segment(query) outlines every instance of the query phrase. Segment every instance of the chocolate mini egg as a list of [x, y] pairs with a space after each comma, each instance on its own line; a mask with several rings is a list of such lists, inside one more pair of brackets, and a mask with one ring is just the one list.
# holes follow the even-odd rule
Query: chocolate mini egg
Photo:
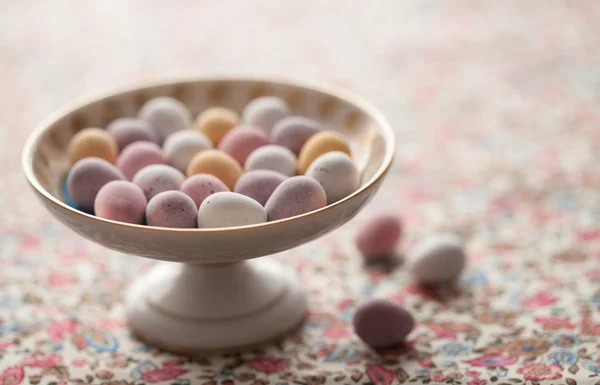
[[302, 214], [325, 207], [327, 199], [326, 194], [323, 188], [318, 182], [311, 178], [304, 176], [294, 176], [282, 182], [275, 190], [265, 205], [268, 220], [273, 221]]
[[353, 324], [354, 330], [358, 337], [368, 345], [374, 348], [382, 348], [398, 344], [404, 341], [415, 325], [414, 319], [410, 312], [400, 305], [389, 300], [383, 299], [373, 299], [365, 302], [358, 306], [353, 317]]
[[134, 142], [125, 148], [121, 153], [117, 159], [116, 165], [123, 173], [130, 181], [140, 169], [153, 164], [166, 164], [167, 160], [160, 148], [155, 143], [147, 142]]
[[325, 153], [314, 160], [306, 172], [306, 176], [313, 178], [319, 182], [323, 187], [327, 195], [327, 203], [330, 204], [342, 199], [353, 193], [359, 187], [359, 173], [352, 159], [345, 153], [336, 151]]
[[192, 198], [197, 206], [200, 207], [203, 201], [209, 196], [218, 192], [228, 192], [230, 190], [220, 179], [213, 175], [207, 174], [197, 174], [190, 177], [183, 182], [179, 190]]
[[373, 217], [360, 226], [355, 242], [358, 249], [365, 258], [369, 259], [387, 256], [394, 252], [400, 240], [402, 229], [400, 220], [395, 216], [388, 214], [380, 214]]
[[179, 191], [164, 191], [156, 195], [149, 201], [146, 210], [146, 222], [151, 226], [178, 228], [193, 228], [197, 227], [197, 208], [193, 200], [185, 194]]
[[245, 162], [245, 169], [249, 171], [262, 169], [276, 171], [287, 176], [291, 176], [295, 175], [296, 169], [296, 157], [290, 150], [284, 147], [276, 145], [266, 145], [255, 150], [248, 156]]
[[335, 151], [339, 151], [351, 156], [351, 151], [346, 141], [340, 134], [330, 131], [323, 131], [311, 136], [302, 148], [299, 154], [297, 166], [299, 173], [304, 174], [313, 161], [325, 153]]
[[176, 99], [169, 97], [156, 97], [145, 103], [140, 110], [138, 116], [149, 123], [157, 133], [161, 143], [170, 135], [175, 132], [189, 128], [192, 120], [191, 114], [185, 105]]
[[116, 141], [110, 133], [105, 130], [98, 128], [87, 128], [80, 131], [71, 138], [68, 148], [69, 165], [73, 165], [78, 161], [84, 158], [93, 157], [103, 159], [111, 163], [115, 162], [118, 152], [118, 146]]
[[317, 133], [325, 130], [325, 127], [320, 123], [310, 118], [299, 116], [289, 116], [282, 119], [275, 124], [270, 134], [270, 139], [271, 143], [286, 147], [296, 154], [298, 154], [308, 139]]
[[136, 173], [131, 181], [141, 188], [148, 201], [149, 200], [159, 193], [171, 190], [179, 190], [186, 177], [178, 170], [170, 166], [162, 164], [148, 165]]
[[290, 109], [287, 103], [280, 98], [272, 96], [264, 96], [252, 100], [244, 109], [242, 115], [242, 121], [247, 124], [259, 127], [261, 129], [266, 133], [269, 134], [274, 125], [280, 120], [290, 114]]
[[123, 173], [112, 164], [103, 159], [97, 158], [84, 158], [76, 163], [70, 170], [66, 182], [69, 195], [79, 208], [90, 212], [94, 207], [94, 201], [99, 190], [110, 181], [126, 179]]
[[287, 177], [284, 175], [278, 172], [270, 170], [254, 170], [246, 173], [241, 176], [236, 183], [234, 191], [249, 197], [255, 200], [259, 203], [264, 206], [274, 191]]
[[147, 200], [141, 189], [135, 184], [130, 181], [112, 181], [104, 185], [99, 191], [96, 197], [94, 205], [94, 211], [96, 216], [117, 221], [135, 224], [143, 224], [145, 215]]
[[173, 166], [183, 172], [185, 172], [190, 161], [193, 156], [200, 152], [213, 147], [212, 142], [202, 133], [192, 130], [182, 130], [170, 135], [164, 142], [163, 147], [163, 151], [169, 162]]
[[213, 175], [220, 179], [230, 190], [233, 190], [236, 182], [242, 174], [242, 169], [235, 159], [225, 152], [213, 149], [209, 149], [201, 152], [195, 155], [190, 162], [187, 169], [187, 177], [197, 174], [208, 174]]
[[121, 152], [129, 144], [139, 141], [147, 141], [155, 143], [158, 143], [159, 139], [157, 135], [149, 124], [149, 123], [141, 119], [133, 118], [119, 118], [110, 123], [106, 128], [106, 129], [115, 139]]
[[243, 195], [232, 192], [220, 192], [211, 195], [205, 199], [198, 211], [198, 228], [217, 228], [242, 226], [256, 224], [266, 222], [266, 214], [263, 206], [254, 200]]
[[258, 148], [266, 145], [269, 143], [268, 138], [261, 130], [251, 126], [240, 126], [233, 129], [226, 134], [221, 141], [218, 148], [232, 156], [240, 165], [244, 165], [246, 160], [250, 154]]
[[432, 285], [449, 283], [457, 279], [465, 266], [466, 259], [461, 240], [457, 235], [448, 233], [442, 233], [428, 236], [407, 253], [407, 266], [413, 277], [418, 283], [426, 285]]
[[199, 114], [196, 120], [195, 128], [209, 138], [212, 142], [214, 146], [218, 145], [223, 137], [232, 129], [239, 124], [239, 117], [237, 113], [229, 109], [221, 107], [211, 107]]

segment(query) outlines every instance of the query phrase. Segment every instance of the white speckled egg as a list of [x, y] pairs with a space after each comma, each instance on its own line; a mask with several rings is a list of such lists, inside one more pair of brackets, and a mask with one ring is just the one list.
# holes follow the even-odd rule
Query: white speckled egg
[[189, 128], [191, 124], [192, 118], [191, 113], [183, 103], [171, 97], [157, 97], [150, 100], [143, 105], [138, 114], [140, 118], [146, 121], [151, 125], [158, 135], [161, 143], [170, 135], [175, 132]]
[[290, 109], [287, 103], [283, 99], [272, 96], [264, 96], [252, 100], [244, 109], [242, 115], [242, 122], [261, 128], [265, 133], [269, 134], [274, 125], [280, 120], [290, 114]]
[[165, 141], [163, 145], [163, 151], [170, 164], [182, 172], [186, 172], [190, 160], [198, 153], [207, 149], [213, 148], [212, 142], [203, 134], [194, 130], [182, 130], [170, 135]]
[[431, 235], [427, 237], [413, 248], [407, 255], [407, 265], [415, 280], [421, 284], [430, 285], [449, 283], [457, 279], [465, 265], [466, 259], [461, 240], [457, 235], [449, 233]]
[[305, 175], [318, 181], [323, 187], [327, 196], [327, 204], [333, 203], [353, 193], [359, 187], [359, 173], [352, 159], [345, 153], [338, 151], [326, 153], [318, 157], [309, 167]]
[[276, 145], [266, 145], [255, 150], [247, 157], [245, 164], [245, 169], [248, 171], [263, 169], [275, 171], [287, 176], [293, 176], [296, 172], [296, 156], [288, 149], [284, 147]]
[[156, 164], [147, 166], [136, 173], [132, 180], [132, 182], [142, 189], [148, 201], [156, 195], [165, 191], [178, 190], [186, 178], [179, 170], [167, 165]]
[[256, 224], [266, 222], [266, 213], [264, 208], [255, 200], [244, 195], [232, 192], [218, 192], [207, 197], [202, 203], [198, 212], [198, 228], [217, 228], [242, 226]]

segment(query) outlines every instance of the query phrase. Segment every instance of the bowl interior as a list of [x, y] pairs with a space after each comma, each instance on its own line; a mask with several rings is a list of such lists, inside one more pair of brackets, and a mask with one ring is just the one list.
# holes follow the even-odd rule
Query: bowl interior
[[[344, 91], [305, 86], [296, 83], [246, 79], [202, 79], [156, 84], [118, 92], [62, 110], [41, 124], [32, 134], [24, 150], [23, 165], [29, 181], [48, 209], [60, 220], [84, 236], [115, 250], [165, 260], [179, 260], [222, 261], [226, 259], [236, 260], [269, 254], [306, 242], [340, 225], [357, 213], [375, 191], [392, 160], [394, 149], [393, 133], [385, 120], [372, 106], [361, 99]], [[249, 101], [263, 95], [273, 95], [286, 99], [295, 114], [306, 116], [318, 120], [347, 138], [354, 158], [361, 171], [361, 188], [345, 199], [318, 211], [291, 218], [259, 225], [221, 229], [187, 229], [183, 230], [132, 225], [101, 219], [74, 209], [64, 203], [61, 188], [67, 169], [67, 147], [70, 140], [78, 131], [87, 127], [104, 127], [118, 117], [134, 117], [145, 101], [158, 96], [171, 96], [183, 102], [195, 116], [206, 108], [213, 106], [224, 106], [240, 112]], [[254, 251], [247, 251], [236, 243], [253, 238]], [[284, 237], [286, 241], [272, 242], [269, 238]], [[224, 239], [228, 239], [228, 245], [217, 245]], [[167, 250], [172, 241], [176, 248]]]

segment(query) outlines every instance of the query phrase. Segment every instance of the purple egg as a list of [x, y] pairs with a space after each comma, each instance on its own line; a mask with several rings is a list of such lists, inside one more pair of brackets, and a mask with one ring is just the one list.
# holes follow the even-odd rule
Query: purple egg
[[242, 166], [244, 165], [246, 160], [251, 153], [258, 148], [266, 145], [269, 143], [268, 138], [260, 129], [250, 126], [239, 126], [229, 131], [221, 140], [218, 148], [231, 156]]
[[166, 164], [167, 160], [160, 148], [155, 143], [147, 142], [135, 142], [125, 148], [117, 158], [116, 165], [123, 173], [128, 180], [132, 179], [138, 171], [147, 166], [154, 164]]
[[394, 302], [383, 299], [372, 299], [358, 306], [353, 317], [353, 325], [356, 335], [368, 345], [375, 348], [380, 348], [395, 345], [404, 341], [406, 337], [413, 329], [415, 322], [413, 316], [402, 306]]
[[95, 216], [117, 221], [135, 224], [143, 224], [144, 222], [147, 200], [141, 189], [135, 184], [131, 182], [118, 180], [120, 181], [112, 181], [103, 186], [98, 193], [95, 200], [94, 206]]
[[310, 137], [319, 132], [325, 130], [325, 127], [317, 121], [309, 118], [298, 116], [290, 116], [282, 119], [275, 124], [271, 132], [270, 137], [270, 142], [287, 148], [297, 155], [298, 155], [301, 149]]
[[158, 135], [161, 143], [172, 133], [189, 128], [192, 121], [192, 117], [190, 112], [184, 104], [174, 98], [168, 97], [156, 97], [145, 103], [140, 110], [138, 116], [149, 123]]
[[326, 206], [326, 194], [323, 188], [318, 182], [311, 178], [304, 176], [294, 176], [282, 182], [275, 190], [265, 205], [268, 221], [272, 221], [294, 216], [316, 210]]
[[396, 217], [390, 214], [380, 214], [375, 216], [360, 226], [355, 242], [357, 247], [363, 256], [368, 259], [387, 256], [395, 250], [400, 240], [402, 229], [400, 220]]
[[438, 234], [428, 236], [407, 253], [407, 262], [408, 269], [412, 274], [414, 279], [421, 284], [428, 285], [447, 284], [457, 279], [465, 266], [466, 258], [462, 243], [458, 236], [450, 233]]
[[236, 183], [234, 190], [234, 192], [247, 196], [255, 200], [259, 203], [264, 206], [277, 187], [285, 180], [287, 179], [287, 176], [275, 171], [269, 170], [254, 170], [246, 173], [241, 176]]
[[119, 147], [119, 151], [121, 151], [130, 144], [139, 141], [146, 141], [155, 143], [159, 143], [159, 138], [147, 121], [135, 118], [119, 118], [110, 123], [106, 128], [106, 129], [115, 139]]
[[272, 96], [264, 96], [252, 100], [244, 109], [242, 115], [242, 122], [255, 126], [259, 128], [268, 134], [276, 123], [285, 117], [290, 114], [290, 109], [287, 103], [283, 99]]
[[190, 177], [183, 182], [179, 190], [191, 197], [197, 206], [200, 207], [203, 201], [209, 196], [218, 192], [229, 192], [230, 190], [220, 179], [213, 175], [207, 174], [197, 174]]
[[171, 190], [179, 190], [186, 177], [178, 170], [171, 166], [160, 164], [156, 164], [145, 167], [135, 174], [135, 175], [131, 181], [141, 188], [148, 200], [149, 200], [159, 193]]
[[146, 210], [146, 216], [147, 224], [151, 226], [178, 228], [197, 228], [197, 215], [198, 209], [192, 199], [185, 194], [179, 191], [165, 191], [154, 196], [148, 203]]
[[99, 190], [106, 184], [111, 181], [118, 180], [124, 180], [125, 177], [121, 171], [112, 164], [105, 160], [98, 158], [91, 157], [82, 159], [75, 163], [69, 172], [67, 179], [67, 190], [71, 198], [82, 210], [91, 211], [94, 207], [94, 202]]

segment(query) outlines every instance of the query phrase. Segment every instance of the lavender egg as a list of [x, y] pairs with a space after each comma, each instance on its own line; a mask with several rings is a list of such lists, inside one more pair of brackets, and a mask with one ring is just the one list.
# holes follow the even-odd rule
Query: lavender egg
[[287, 148], [297, 155], [300, 151], [308, 139], [318, 132], [326, 130], [325, 128], [321, 123], [309, 118], [298, 116], [290, 116], [282, 119], [275, 124], [270, 134], [270, 142]]
[[182, 130], [171, 135], [166, 139], [163, 145], [163, 151], [169, 162], [172, 165], [180, 171], [185, 172], [189, 163], [193, 156], [202, 151], [208, 149], [213, 148], [212, 141], [203, 134], [197, 131], [191, 130]]
[[167, 160], [160, 148], [155, 143], [147, 142], [135, 142], [125, 148], [118, 157], [116, 163], [117, 167], [121, 170], [127, 179], [131, 180], [140, 169], [153, 164], [166, 164]]
[[125, 180], [125, 177], [121, 171], [112, 164], [105, 160], [98, 158], [91, 157], [82, 159], [75, 163], [69, 172], [66, 183], [69, 195], [79, 208], [86, 211], [92, 211], [96, 196], [101, 188], [109, 182], [116, 180]]
[[262, 169], [275, 171], [288, 176], [293, 176], [296, 172], [296, 156], [288, 149], [284, 147], [276, 145], [266, 145], [255, 150], [248, 156], [244, 165], [246, 170], [249, 171]]
[[234, 190], [235, 192], [249, 197], [255, 200], [260, 204], [264, 206], [277, 187], [288, 178], [284, 175], [273, 170], [254, 170], [246, 173], [241, 176], [236, 183]]
[[150, 100], [143, 105], [139, 112], [138, 117], [146, 121], [151, 125], [158, 135], [161, 143], [170, 135], [175, 132], [189, 128], [192, 121], [192, 117], [190, 112], [184, 104], [174, 98], [168, 97], [158, 97]]
[[265, 205], [268, 220], [273, 221], [302, 214], [325, 207], [327, 199], [326, 194], [322, 186], [313, 179], [305, 176], [294, 176], [282, 182], [275, 190]]
[[111, 181], [102, 187], [97, 194], [94, 205], [95, 216], [122, 222], [136, 224], [143, 224], [144, 222], [147, 200], [141, 189], [134, 183], [127, 181]]
[[256, 224], [266, 222], [266, 214], [263, 206], [254, 200], [243, 195], [231, 192], [220, 192], [211, 195], [205, 199], [198, 211], [198, 228], [217, 228], [242, 226]]
[[115, 139], [121, 152], [129, 144], [139, 141], [146, 141], [156, 143], [158, 143], [159, 139], [158, 136], [147, 122], [141, 119], [133, 118], [119, 118], [110, 123], [106, 128], [106, 129]]
[[250, 154], [258, 148], [268, 144], [268, 137], [261, 130], [251, 126], [239, 126], [228, 132], [222, 139], [219, 144], [219, 149], [233, 157], [240, 165], [244, 165], [246, 160]]
[[356, 335], [368, 345], [374, 348], [382, 348], [398, 344], [404, 341], [407, 336], [412, 330], [415, 324], [413, 316], [402, 306], [394, 302], [383, 299], [372, 299], [358, 306], [353, 317], [353, 325]]
[[220, 179], [213, 175], [207, 174], [195, 174], [184, 181], [179, 190], [192, 198], [197, 206], [200, 207], [203, 201], [209, 196], [215, 193], [222, 192], [229, 192], [230, 190]]
[[193, 200], [185, 194], [179, 191], [165, 191], [154, 196], [148, 203], [146, 210], [146, 220], [148, 225], [152, 226], [176, 228], [193, 228], [197, 227], [197, 208]]
[[322, 185], [327, 195], [327, 203], [331, 204], [346, 197], [356, 191], [359, 185], [359, 173], [353, 161], [347, 154], [338, 151], [334, 151], [323, 154], [313, 161], [309, 167], [305, 175], [314, 179]]
[[285, 117], [290, 114], [290, 109], [287, 103], [280, 98], [271, 96], [264, 96], [252, 100], [244, 109], [242, 113], [242, 120], [244, 123], [258, 127], [268, 134], [276, 123]]
[[135, 174], [135, 175], [131, 181], [141, 188], [145, 196], [149, 200], [159, 193], [171, 190], [179, 190], [185, 179], [184, 174], [171, 166], [159, 164], [156, 164], [145, 167]]
[[426, 285], [432, 285], [449, 283], [457, 279], [465, 266], [466, 259], [461, 239], [456, 235], [448, 233], [431, 235], [427, 237], [413, 248], [407, 255], [407, 266], [413, 277], [418, 283]]
[[395, 249], [400, 241], [402, 229], [400, 220], [395, 216], [388, 214], [380, 214], [373, 217], [360, 226], [355, 242], [357, 247], [363, 256], [368, 259], [389, 256]]

